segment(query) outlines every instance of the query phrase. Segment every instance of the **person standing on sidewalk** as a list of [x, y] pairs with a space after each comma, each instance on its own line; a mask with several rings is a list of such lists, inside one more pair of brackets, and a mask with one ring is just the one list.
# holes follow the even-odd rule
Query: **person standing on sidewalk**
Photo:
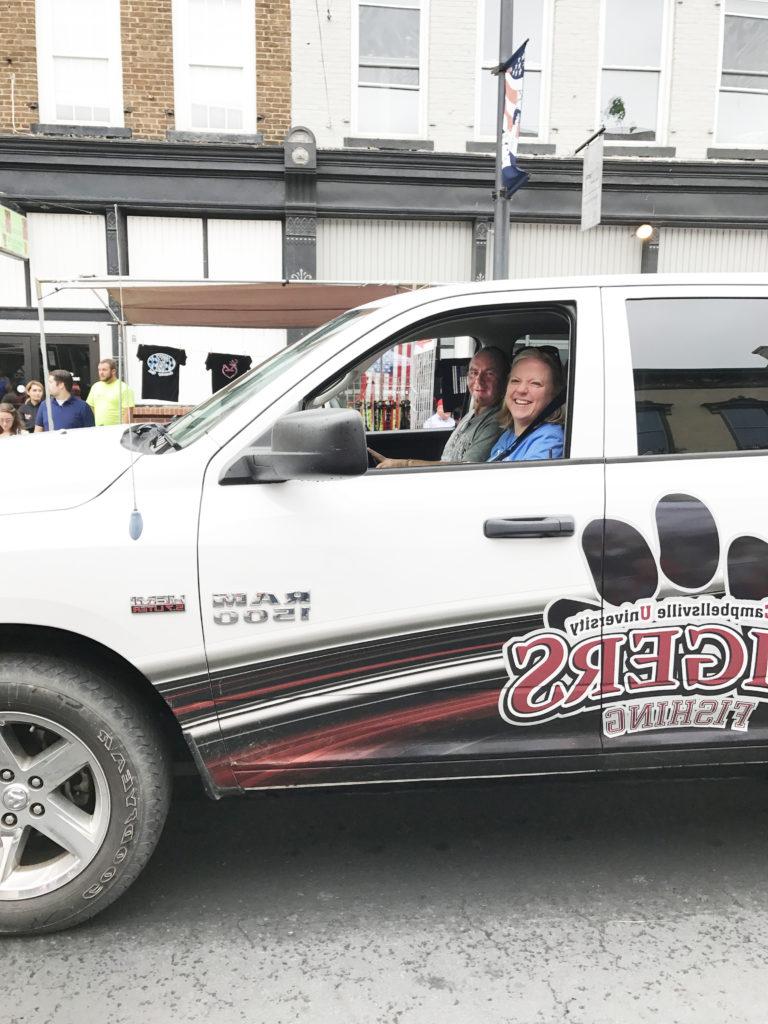
[[[95, 426], [92, 409], [81, 399], [72, 394], [73, 380], [71, 373], [67, 370], [55, 369], [49, 375], [48, 379], [54, 430], [69, 429]], [[47, 403], [42, 401], [37, 415], [35, 432], [50, 430]]]
[[135, 405], [135, 398], [132, 389], [118, 378], [116, 362], [110, 358], [105, 358], [98, 363], [99, 380], [92, 385], [86, 400], [94, 415], [96, 426], [115, 425], [129, 422], [130, 412]]
[[40, 405], [44, 398], [44, 388], [42, 382], [35, 380], [29, 380], [26, 385], [26, 398], [23, 404], [19, 407], [18, 412], [25, 430], [30, 433], [34, 431], [37, 415], [39, 411]]

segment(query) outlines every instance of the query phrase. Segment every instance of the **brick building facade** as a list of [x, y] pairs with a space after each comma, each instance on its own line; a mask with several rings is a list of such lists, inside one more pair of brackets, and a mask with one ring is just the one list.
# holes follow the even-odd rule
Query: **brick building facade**
[[0, 132], [28, 132], [32, 123], [37, 122], [37, 76], [35, 22], [35, 0], [0, 0]]
[[291, 13], [290, 0], [256, 0], [256, 66], [258, 107], [260, 116], [259, 127], [266, 143], [281, 144], [291, 124]]
[[121, 30], [125, 124], [137, 139], [165, 139], [167, 130], [174, 127], [174, 98], [171, 0], [121, 0]]
[[[174, 79], [173, 0], [120, 0], [120, 31], [122, 74], [122, 94], [125, 135], [140, 140], [165, 140], [176, 128]], [[33, 132], [44, 134], [79, 134], [74, 125], [69, 131], [52, 131], [56, 126], [40, 126], [38, 86], [38, 59], [36, 29], [36, 0], [1, 0], [0, 5], [0, 133]], [[258, 129], [265, 143], [281, 144], [291, 122], [291, 0], [256, 0], [253, 31], [256, 54], [255, 86], [258, 112]]]

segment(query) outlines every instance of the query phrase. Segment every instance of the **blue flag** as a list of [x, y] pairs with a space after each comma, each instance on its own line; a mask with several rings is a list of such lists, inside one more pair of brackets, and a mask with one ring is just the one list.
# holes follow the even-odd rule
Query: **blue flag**
[[529, 175], [517, 166], [517, 154], [521, 124], [525, 51], [528, 39], [522, 44], [502, 67], [504, 78], [504, 103], [501, 130], [502, 134], [502, 149], [501, 170], [502, 184], [508, 196], [512, 194], [527, 183]]

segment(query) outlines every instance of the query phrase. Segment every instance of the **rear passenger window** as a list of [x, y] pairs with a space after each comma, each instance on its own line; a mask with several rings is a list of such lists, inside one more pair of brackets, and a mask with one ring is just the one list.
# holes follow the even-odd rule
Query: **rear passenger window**
[[768, 299], [629, 299], [627, 306], [635, 390], [638, 454], [694, 453], [768, 449]]

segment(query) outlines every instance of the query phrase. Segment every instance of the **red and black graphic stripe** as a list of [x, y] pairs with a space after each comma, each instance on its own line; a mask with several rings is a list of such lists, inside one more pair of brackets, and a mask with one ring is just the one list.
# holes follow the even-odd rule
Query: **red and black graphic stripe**
[[155, 684], [183, 727], [188, 727], [196, 721], [210, 717], [215, 711], [215, 704], [212, 699], [210, 676], [207, 673]]
[[[572, 724], [550, 723], [536, 736], [509, 729], [499, 716], [498, 699], [506, 678], [501, 647], [512, 637], [542, 626], [542, 616], [528, 615], [367, 640], [218, 672], [212, 675], [219, 717], [190, 727], [196, 742], [203, 747], [220, 728], [238, 779], [245, 786], [313, 784], [338, 771], [351, 781], [374, 765], [401, 766], [409, 777], [420, 777], [419, 765], [472, 763], [541, 754], [542, 745], [565, 752], [574, 747]], [[591, 745], [598, 745], [596, 730]]]

